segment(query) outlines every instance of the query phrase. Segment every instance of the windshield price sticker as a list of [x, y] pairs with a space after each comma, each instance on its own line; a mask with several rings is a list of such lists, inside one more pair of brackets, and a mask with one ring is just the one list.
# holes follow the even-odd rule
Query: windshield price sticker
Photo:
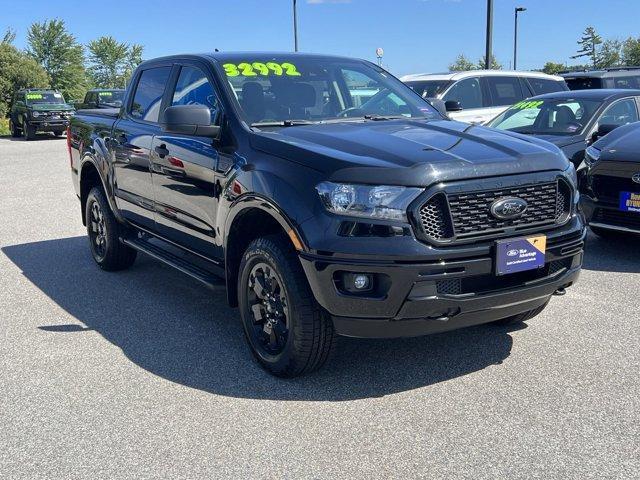
[[31, 100], [42, 99], [43, 97], [43, 95], [41, 94], [33, 93], [30, 93], [26, 94], [26, 99]]
[[543, 101], [522, 101], [513, 105], [512, 109], [529, 109], [538, 108], [545, 102]]
[[530, 270], [543, 267], [545, 263], [546, 239], [545, 235], [517, 238], [516, 239], [500, 240], [496, 242], [496, 274], [501, 275], [508, 274]]
[[99, 92], [98, 94], [100, 97], [105, 96], [111, 96], [113, 95], [112, 92]]
[[280, 76], [284, 75], [289, 76], [301, 76], [301, 73], [297, 69], [296, 65], [287, 62], [283, 63], [269, 62], [265, 63], [259, 62], [247, 63], [249, 62], [243, 62], [238, 64], [230, 63], [223, 64], [223, 67], [227, 76], [231, 77], [240, 76], [266, 76], [273, 75]]
[[640, 194], [636, 193], [628, 192], [621, 192], [620, 195], [619, 204], [620, 210], [629, 212], [633, 212], [640, 213]]

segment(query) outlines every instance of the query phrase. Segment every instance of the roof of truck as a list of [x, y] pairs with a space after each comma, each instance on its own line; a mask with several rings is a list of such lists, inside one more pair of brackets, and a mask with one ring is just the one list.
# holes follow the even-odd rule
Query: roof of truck
[[407, 75], [400, 78], [403, 82], [412, 81], [442, 80], [451, 81], [455, 81], [470, 77], [503, 76], [539, 78], [544, 78], [559, 81], [564, 81], [562, 77], [553, 75], [549, 75], [542, 72], [505, 70], [469, 70], [469, 71], [438, 73], [423, 73]]

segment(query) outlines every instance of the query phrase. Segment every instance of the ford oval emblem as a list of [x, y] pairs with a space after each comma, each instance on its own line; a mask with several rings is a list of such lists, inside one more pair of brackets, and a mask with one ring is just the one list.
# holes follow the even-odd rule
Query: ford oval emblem
[[519, 254], [519, 250], [515, 249], [512, 249], [507, 252], [507, 256], [511, 257], [516, 256]]
[[638, 183], [640, 184], [640, 172], [636, 173], [632, 176], [632, 178], [633, 182]]
[[503, 220], [508, 220], [516, 218], [522, 215], [526, 210], [528, 205], [525, 200], [517, 197], [506, 197], [495, 200], [490, 207], [490, 212], [495, 218]]

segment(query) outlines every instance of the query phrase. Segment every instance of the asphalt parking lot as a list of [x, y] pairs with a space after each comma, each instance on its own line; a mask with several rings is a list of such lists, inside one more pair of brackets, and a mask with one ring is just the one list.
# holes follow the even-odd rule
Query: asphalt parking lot
[[278, 380], [259, 369], [244, 342], [237, 311], [226, 306], [223, 291], [210, 291], [186, 276], [143, 256], [131, 270], [117, 273], [102, 272], [92, 263], [71, 181], [65, 140], [45, 136], [33, 142], [0, 137], [0, 478], [200, 478], [637, 478], [640, 471], [640, 354], [638, 302], [640, 287], [640, 250], [634, 240], [604, 241], [590, 235], [581, 281], [563, 297], [555, 297], [546, 311], [526, 326], [507, 327], [485, 326], [423, 338], [389, 341], [340, 340], [337, 354], [321, 372], [294, 380]]

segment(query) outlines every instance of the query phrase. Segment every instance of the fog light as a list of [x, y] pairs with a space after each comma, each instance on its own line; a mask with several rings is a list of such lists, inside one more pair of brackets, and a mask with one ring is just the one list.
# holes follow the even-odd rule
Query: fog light
[[365, 290], [369, 288], [371, 283], [370, 278], [368, 275], [360, 274], [356, 274], [353, 278], [353, 282], [355, 289], [360, 290]]

